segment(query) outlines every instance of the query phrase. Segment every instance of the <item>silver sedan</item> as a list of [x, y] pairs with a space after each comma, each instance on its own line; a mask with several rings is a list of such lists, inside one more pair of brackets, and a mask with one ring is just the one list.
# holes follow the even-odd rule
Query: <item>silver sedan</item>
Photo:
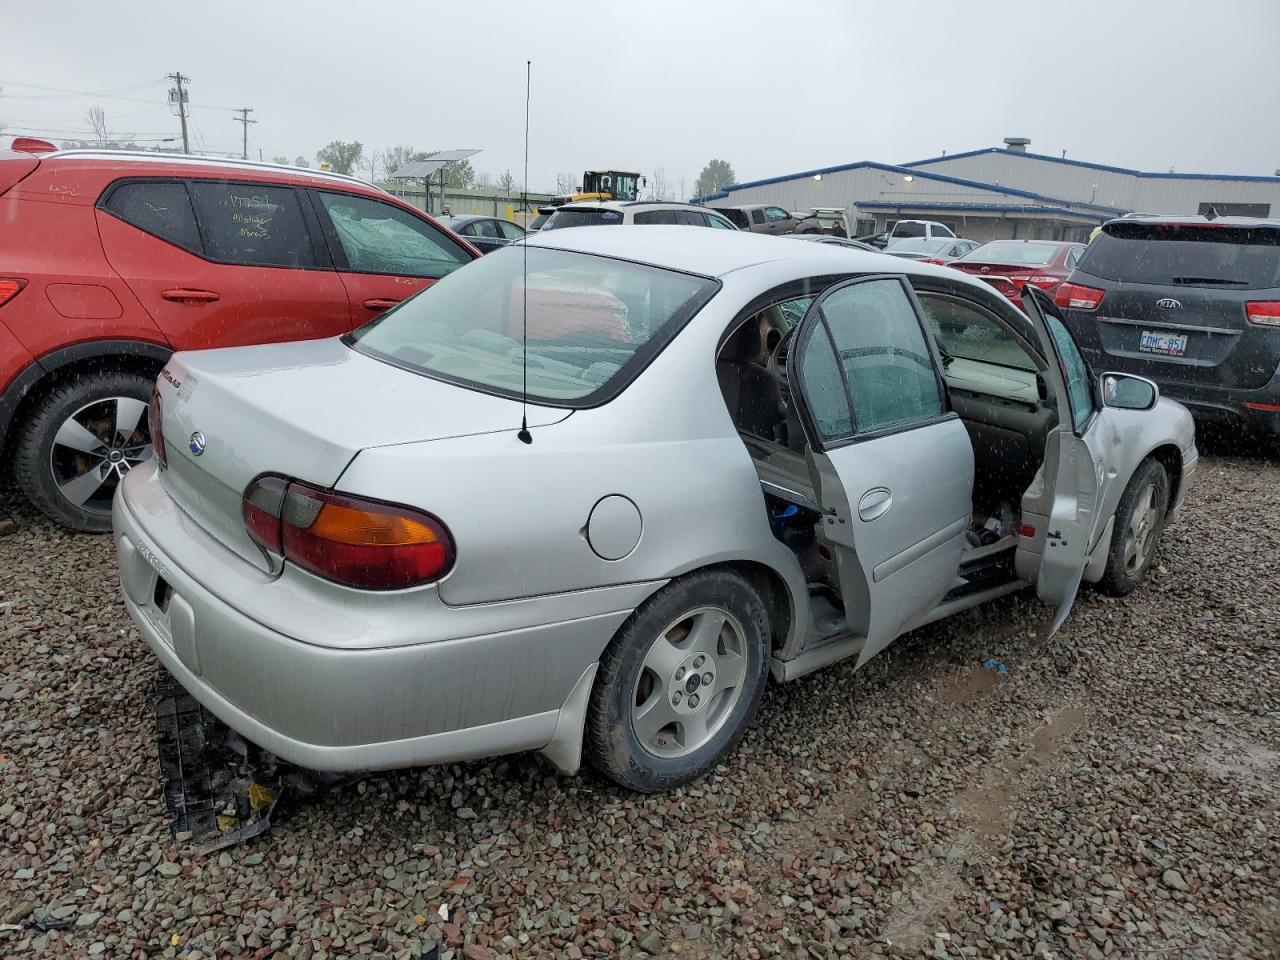
[[583, 755], [615, 781], [642, 791], [667, 789], [704, 775], [731, 750], [752, 720], [768, 677], [785, 682], [847, 657], [861, 665], [909, 629], [1028, 586], [1063, 620], [1082, 580], [1121, 595], [1143, 582], [1162, 530], [1186, 494], [1197, 457], [1191, 417], [1144, 379], [1090, 370], [1050, 302], [1030, 291], [1024, 313], [974, 278], [878, 254], [732, 231], [652, 227], [557, 230], [473, 262], [346, 338], [175, 354], [159, 378], [150, 414], [158, 458], [129, 472], [115, 501], [114, 523], [125, 604], [152, 651], [195, 698], [248, 740], [294, 764], [324, 770], [370, 770], [540, 749], [561, 771], [576, 772]]

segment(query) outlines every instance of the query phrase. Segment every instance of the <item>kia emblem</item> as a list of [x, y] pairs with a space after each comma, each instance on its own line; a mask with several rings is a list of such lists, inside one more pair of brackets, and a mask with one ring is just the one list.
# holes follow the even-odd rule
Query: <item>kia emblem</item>
[[1156, 300], [1156, 306], [1166, 309], [1180, 309], [1182, 306], [1181, 302], [1176, 299], [1167, 297]]

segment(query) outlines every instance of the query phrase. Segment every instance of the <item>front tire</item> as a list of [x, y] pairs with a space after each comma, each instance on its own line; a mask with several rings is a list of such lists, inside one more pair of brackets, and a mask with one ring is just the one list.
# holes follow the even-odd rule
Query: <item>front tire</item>
[[1161, 464], [1153, 460], [1145, 460], [1136, 470], [1119, 502], [1105, 572], [1098, 585], [1102, 591], [1113, 596], [1124, 596], [1132, 592], [1144, 581], [1152, 562], [1167, 515], [1170, 487], [1168, 475]]
[[585, 745], [589, 761], [617, 784], [643, 793], [665, 791], [701, 778], [738, 744], [754, 716], [767, 679], [770, 634], [766, 607], [755, 589], [738, 574], [725, 570], [706, 570], [674, 581], [641, 605], [617, 633], [604, 653], [590, 701]]
[[111, 506], [116, 486], [128, 471], [153, 456], [146, 411], [153, 391], [153, 380], [138, 373], [111, 371], [82, 377], [56, 385], [39, 399], [20, 430], [15, 457], [15, 478], [21, 490], [36, 507], [62, 525], [76, 531], [105, 532], [111, 529]]

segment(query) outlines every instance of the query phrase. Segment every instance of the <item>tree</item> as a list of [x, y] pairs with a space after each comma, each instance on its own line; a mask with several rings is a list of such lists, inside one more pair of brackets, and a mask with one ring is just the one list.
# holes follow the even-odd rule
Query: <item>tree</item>
[[515, 188], [515, 182], [514, 178], [508, 169], [497, 179], [497, 189], [508, 196], [512, 194]]
[[94, 143], [101, 147], [106, 147], [115, 139], [109, 130], [105, 117], [105, 112], [101, 106], [93, 106], [86, 112], [86, 120], [93, 133]]
[[463, 159], [448, 163], [444, 169], [447, 188], [456, 189], [467, 189], [473, 185], [475, 178], [474, 168], [469, 160]]
[[476, 175], [475, 180], [475, 187], [480, 190], [488, 191], [493, 189], [494, 183], [494, 179], [491, 173], [484, 172]]
[[380, 153], [381, 162], [385, 175], [389, 177], [407, 163], [422, 158], [422, 154], [409, 145], [398, 145], [386, 149]]
[[702, 198], [715, 193], [736, 182], [736, 175], [732, 167], [728, 162], [718, 159], [712, 159], [702, 170], [695, 184], [695, 193]]
[[569, 173], [559, 173], [556, 179], [556, 193], [559, 195], [570, 195], [578, 191], [577, 182], [577, 175]]
[[350, 176], [363, 159], [363, 145], [358, 141], [347, 142], [335, 140], [317, 152], [316, 157], [317, 162], [321, 164], [328, 164], [331, 171]]
[[309, 167], [309, 163], [304, 156], [299, 155], [296, 158], [293, 165], [297, 167], [304, 168]]
[[654, 169], [649, 178], [651, 198], [657, 201], [669, 201], [671, 197], [671, 187], [663, 167], [659, 167]]
[[272, 162], [279, 165], [289, 165], [289, 159], [285, 156], [274, 156]]
[[364, 163], [368, 167], [369, 173], [368, 179], [371, 184], [377, 181], [377, 172], [381, 162], [380, 154], [375, 151], [371, 153], [365, 158]]

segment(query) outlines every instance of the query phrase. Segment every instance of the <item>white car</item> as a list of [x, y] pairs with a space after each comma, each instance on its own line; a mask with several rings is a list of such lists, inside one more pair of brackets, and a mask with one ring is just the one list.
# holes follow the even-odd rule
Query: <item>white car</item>
[[650, 201], [583, 201], [559, 206], [541, 227], [542, 232], [569, 227], [611, 225], [672, 225], [706, 227], [733, 230], [737, 229], [729, 220], [716, 211], [691, 204]]

